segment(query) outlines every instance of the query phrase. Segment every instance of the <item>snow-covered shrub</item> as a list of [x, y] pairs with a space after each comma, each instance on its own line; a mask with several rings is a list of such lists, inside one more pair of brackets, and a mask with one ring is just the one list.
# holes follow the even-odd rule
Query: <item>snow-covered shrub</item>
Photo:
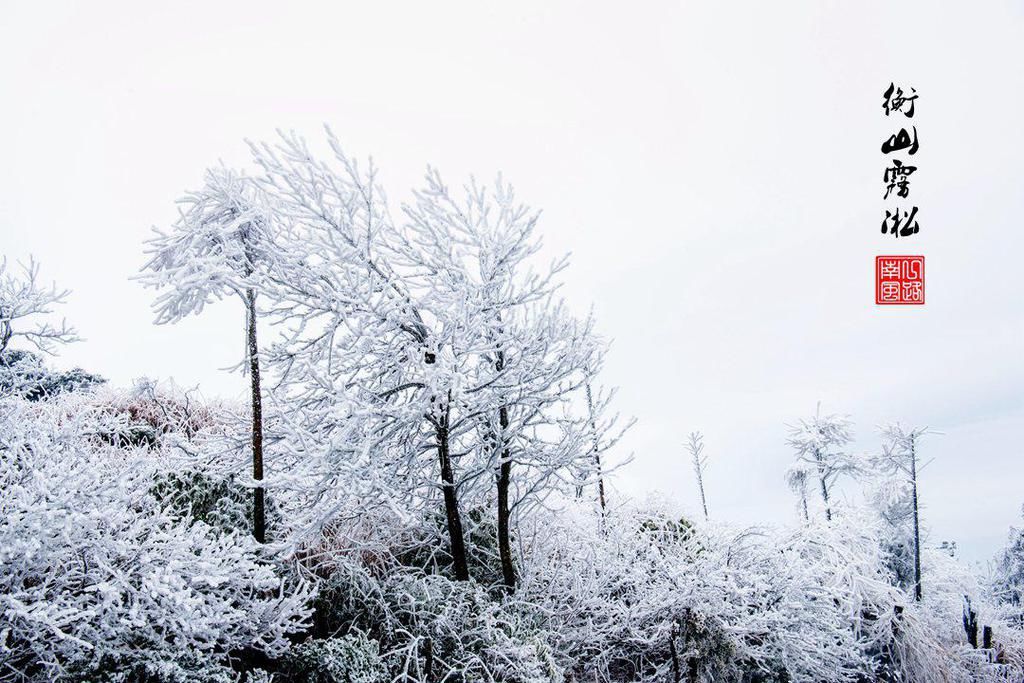
[[113, 658], [102, 658], [97, 662], [71, 667], [63, 678], [79, 683], [238, 683], [238, 674], [229, 667], [208, 654], [196, 651], [178, 651], [150, 652], [142, 651], [131, 661]]
[[176, 471], [158, 472], [154, 474], [151, 493], [170, 513], [184, 519], [201, 522], [224, 532], [234, 532], [248, 529], [252, 513], [251, 496], [246, 496], [246, 490], [229, 477], [221, 477], [185, 468], [180, 468]]
[[0, 680], [57, 679], [72, 671], [118, 672], [173, 667], [183, 653], [191, 652], [217, 660], [236, 650], [251, 649], [276, 657], [288, 649], [287, 636], [305, 628], [311, 589], [287, 576], [245, 533], [221, 533], [203, 522], [182, 518], [161, 507], [151, 492], [155, 474], [169, 463], [145, 450], [125, 450], [92, 438], [109, 416], [79, 400], [73, 407], [3, 399], [0, 403], [0, 635]]
[[[551, 660], [542, 630], [533, 627], [523, 616], [531, 612], [517, 609], [518, 605], [494, 601], [484, 588], [472, 583], [453, 581], [443, 576], [402, 572], [388, 578], [381, 586], [390, 613], [397, 623], [396, 634], [400, 636], [392, 645], [395, 658], [394, 664], [405, 675], [427, 665], [426, 647], [429, 647], [433, 671], [438, 677], [461, 681], [484, 680], [506, 680], [541, 681], [558, 680], [558, 669]], [[418, 674], [412, 674], [414, 680], [419, 680]]]
[[[422, 568], [399, 562], [398, 555], [381, 546], [371, 551], [367, 545], [345, 546], [336, 540], [333, 551], [322, 543], [304, 559], [304, 565], [320, 577], [319, 591], [315, 603], [313, 635], [322, 639], [359, 631], [381, 644], [381, 658], [389, 672], [387, 680], [414, 681], [478, 681], [483, 680], [535, 682], [561, 681], [561, 669], [554, 657], [541, 620], [531, 606], [514, 599], [502, 600], [482, 584], [454, 580], [445, 573], [425, 573]], [[416, 532], [395, 532], [394, 538], [417, 537]]]
[[1014, 527], [1010, 530], [1008, 542], [998, 558], [993, 586], [998, 600], [1006, 606], [1014, 625], [1024, 628], [1024, 529]]
[[40, 401], [67, 392], [80, 391], [106, 383], [104, 378], [77, 368], [65, 371], [58, 371], [48, 368], [41, 357], [37, 354], [22, 350], [8, 349], [0, 353], [0, 395], [17, 396], [30, 401]]
[[826, 524], [824, 520], [795, 529], [736, 529], [723, 525], [688, 525], [657, 505], [639, 510], [618, 510], [601, 524], [587, 514], [550, 517], [531, 535], [523, 587], [516, 595], [524, 614], [533, 611], [559, 664], [580, 680], [619, 681], [663, 681], [678, 675], [694, 680], [739, 681], [861, 681], [865, 680], [970, 681], [960, 654], [959, 606], [963, 591], [973, 590], [962, 573], [932, 567], [938, 560], [929, 559], [927, 571], [948, 576], [947, 581], [935, 579], [932, 594], [921, 604], [894, 584], [873, 514], [849, 509]]
[[319, 640], [309, 640], [291, 649], [285, 659], [281, 674], [285, 679], [294, 683], [377, 683], [387, 679], [385, 666], [379, 657], [379, 644], [360, 632], [355, 631], [346, 635]]
[[107, 410], [116, 415], [122, 415], [130, 425], [146, 428], [157, 437], [171, 433], [190, 439], [202, 432], [215, 426], [218, 406], [200, 401], [193, 391], [185, 390], [172, 383], [164, 385], [148, 380], [139, 380], [129, 391], [110, 394], [106, 397], [108, 403]]

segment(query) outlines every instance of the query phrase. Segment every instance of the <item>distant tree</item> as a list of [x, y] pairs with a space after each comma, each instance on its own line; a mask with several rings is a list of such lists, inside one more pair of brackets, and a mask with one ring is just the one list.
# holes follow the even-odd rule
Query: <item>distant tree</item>
[[[187, 194], [179, 201], [185, 208], [169, 233], [154, 229], [156, 235], [147, 241], [149, 258], [139, 279], [147, 286], [163, 290], [154, 303], [158, 324], [173, 323], [189, 315], [200, 313], [207, 304], [231, 295], [237, 295], [244, 303], [246, 314], [246, 356], [251, 392], [251, 442], [253, 479], [258, 482], [263, 479], [263, 426], [259, 350], [257, 335], [257, 295], [264, 285], [269, 264], [276, 256], [271, 224], [265, 199], [251, 179], [223, 167], [207, 170], [205, 186], [201, 189]], [[265, 498], [263, 486], [254, 487], [253, 535], [260, 543], [265, 541]]]
[[44, 286], [39, 279], [39, 265], [33, 259], [17, 273], [9, 268], [6, 259], [0, 260], [0, 393], [19, 396], [31, 401], [42, 400], [64, 392], [83, 389], [105, 382], [103, 378], [86, 372], [80, 368], [60, 372], [47, 367], [42, 357], [25, 349], [17, 349], [9, 346], [16, 338], [20, 338], [43, 354], [53, 355], [59, 345], [80, 340], [75, 330], [63, 320], [57, 327], [46, 320], [55, 306], [64, 303], [71, 291], [58, 289], [56, 285]]
[[[605, 477], [612, 469], [611, 464], [605, 460], [604, 455], [616, 446], [624, 434], [636, 424], [636, 418], [628, 418], [623, 421], [621, 414], [609, 412], [617, 389], [605, 390], [599, 388], [595, 392], [593, 382], [597, 375], [589, 367], [587, 371], [590, 378], [585, 387], [588, 427], [587, 433], [589, 445], [589, 458], [584, 460], [578, 471], [583, 475], [582, 483], [595, 483], [597, 487], [599, 508], [603, 519], [607, 512], [607, 500]], [[627, 463], [633, 458], [630, 456], [614, 464], [617, 468]]]
[[921, 541], [918, 484], [918, 476], [920, 469], [917, 447], [919, 439], [929, 431], [925, 428], [915, 428], [907, 429], [897, 423], [882, 427], [881, 432], [883, 439], [882, 451], [877, 460], [881, 469], [901, 478], [903, 483], [909, 490], [909, 504], [913, 527], [914, 585], [915, 600], [921, 601], [922, 596], [921, 569]]
[[[607, 414], [617, 390], [595, 389], [596, 375], [588, 369], [590, 379], [585, 386], [586, 412], [589, 428], [588, 432], [590, 456], [578, 465], [575, 480], [575, 495], [577, 499], [582, 498], [585, 489], [591, 485], [596, 485], [598, 506], [602, 519], [607, 515], [608, 504], [605, 478], [610, 470], [609, 463], [605, 461], [605, 453], [615, 446], [619, 440], [637, 421], [633, 417], [620, 426], [620, 414]], [[631, 457], [616, 464], [617, 467], [629, 462]]]
[[707, 457], [704, 453], [703, 435], [699, 432], [692, 432], [689, 436], [686, 447], [691, 457], [691, 461], [694, 472], [699, 495], [705, 518], [708, 519], [708, 513], [704, 485], [704, 473], [707, 463]]
[[44, 354], [53, 354], [57, 345], [80, 340], [75, 330], [63, 320], [58, 327], [38, 318], [50, 315], [54, 306], [65, 302], [71, 290], [59, 289], [55, 284], [48, 287], [39, 282], [39, 266], [33, 259], [17, 273], [9, 269], [6, 257], [0, 261], [0, 355], [4, 352], [14, 338], [20, 337]]
[[835, 415], [821, 415], [819, 403], [815, 416], [807, 420], [800, 420], [797, 425], [791, 426], [788, 443], [795, 451], [797, 464], [809, 466], [817, 476], [827, 521], [831, 521], [832, 517], [831, 496], [834, 483], [840, 476], [855, 474], [861, 471], [861, 462], [856, 456], [843, 450], [852, 440], [852, 424], [846, 417]]

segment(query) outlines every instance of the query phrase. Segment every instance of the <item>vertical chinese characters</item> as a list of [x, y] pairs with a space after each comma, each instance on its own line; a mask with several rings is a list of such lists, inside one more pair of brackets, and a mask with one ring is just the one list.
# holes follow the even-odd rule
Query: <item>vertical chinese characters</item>
[[[911, 177], [918, 168], [892, 155], [883, 174], [884, 190], [883, 200], [899, 200], [909, 198]], [[914, 205], [909, 208], [899, 206], [885, 209], [885, 216], [881, 224], [881, 232], [898, 238], [912, 236], [921, 230], [917, 219], [918, 207]], [[891, 82], [883, 94], [883, 110], [888, 118], [891, 114], [900, 114], [909, 119], [914, 117], [917, 97], [915, 88], [910, 88], [908, 93]], [[919, 140], [916, 126], [910, 126], [910, 131], [905, 127], [901, 127], [898, 132], [891, 134], [881, 145], [881, 152], [887, 156], [904, 152], [908, 157], [916, 154], [919, 149]]]

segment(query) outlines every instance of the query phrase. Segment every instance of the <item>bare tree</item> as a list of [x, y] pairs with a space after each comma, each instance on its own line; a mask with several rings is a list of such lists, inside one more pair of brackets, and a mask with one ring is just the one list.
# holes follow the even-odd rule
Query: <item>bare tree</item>
[[686, 446], [687, 450], [690, 454], [698, 490], [699, 495], [705, 518], [708, 519], [708, 512], [704, 484], [704, 474], [707, 463], [707, 457], [704, 453], [703, 435], [699, 432], [692, 432], [689, 436]]
[[60, 289], [54, 284], [48, 287], [39, 282], [39, 265], [32, 258], [27, 266], [22, 266], [20, 274], [12, 272], [5, 258], [0, 261], [0, 353], [4, 352], [14, 337], [20, 337], [43, 353], [52, 354], [57, 345], [81, 340], [75, 330], [63, 320], [58, 327], [38, 318], [51, 314], [54, 306], [65, 302], [70, 290]]

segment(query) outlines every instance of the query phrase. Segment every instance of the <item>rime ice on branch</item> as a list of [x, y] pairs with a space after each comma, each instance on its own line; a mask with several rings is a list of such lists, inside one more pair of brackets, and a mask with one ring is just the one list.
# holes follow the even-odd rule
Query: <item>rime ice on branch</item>
[[54, 306], [64, 303], [71, 290], [59, 290], [55, 284], [47, 287], [39, 282], [39, 265], [33, 260], [18, 273], [9, 268], [7, 258], [0, 259], [0, 355], [4, 352], [12, 340], [20, 337], [44, 354], [53, 354], [57, 345], [80, 340], [76, 331], [63, 320], [58, 327], [38, 318], [50, 315]]

